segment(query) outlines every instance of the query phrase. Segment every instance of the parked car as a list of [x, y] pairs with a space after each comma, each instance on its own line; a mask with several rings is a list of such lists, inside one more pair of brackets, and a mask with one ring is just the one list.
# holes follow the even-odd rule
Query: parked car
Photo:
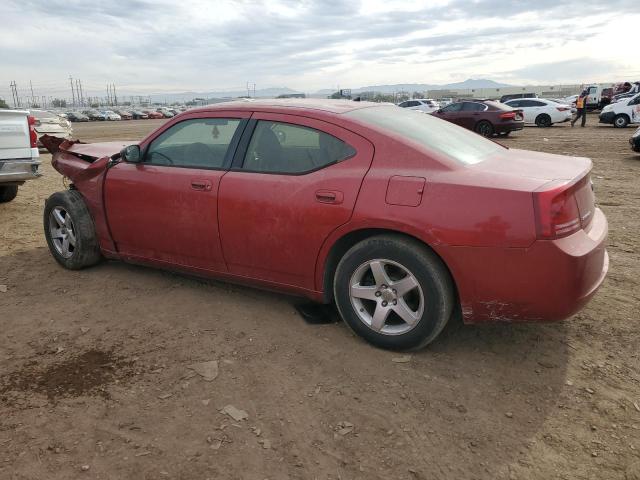
[[455, 101], [454, 98], [450, 97], [443, 97], [437, 100], [441, 108], [442, 107], [447, 106]]
[[[54, 168], [73, 182], [73, 188], [49, 196], [44, 209], [45, 236], [53, 258], [68, 270], [89, 267], [104, 258], [118, 259], [283, 291], [325, 303], [336, 302], [340, 314], [354, 331], [377, 346], [396, 349], [419, 348], [436, 338], [455, 311], [467, 322], [558, 320], [572, 315], [586, 304], [601, 284], [609, 266], [605, 247], [608, 222], [596, 205], [590, 180], [591, 160], [579, 157], [567, 157], [507, 148], [434, 117], [382, 103], [309, 100], [234, 102], [191, 110], [168, 121], [138, 143], [116, 142], [84, 144], [47, 138]], [[204, 212], [215, 221], [202, 221]]]
[[551, 100], [538, 98], [536, 99], [519, 99], [507, 101], [505, 104], [515, 109], [519, 109], [523, 111], [525, 124], [534, 124], [539, 127], [550, 127], [554, 124], [570, 121], [572, 117], [572, 108], [568, 105], [563, 105]]
[[156, 111], [162, 114], [164, 118], [171, 118], [175, 116], [174, 113], [169, 110], [165, 108], [160, 108], [156, 110]]
[[107, 121], [120, 121], [121, 119], [120, 115], [110, 110], [106, 110], [101, 112], [105, 117]]
[[165, 118], [163, 114], [159, 112], [151, 110], [145, 110], [144, 112], [147, 114], [148, 118], [153, 119], [160, 119]]
[[9, 202], [16, 198], [19, 186], [25, 182], [40, 177], [39, 167], [41, 163], [39, 159], [39, 152], [37, 146], [38, 138], [35, 129], [36, 119], [24, 110], [16, 110], [0, 109], [0, 203]]
[[500, 103], [488, 100], [464, 100], [450, 104], [443, 108], [434, 111], [432, 115], [456, 124], [480, 134], [486, 137], [490, 137], [495, 134], [506, 136], [512, 132], [524, 129], [524, 123], [521, 109], [517, 110]]
[[500, 99], [500, 103], [504, 103], [510, 100], [516, 99], [529, 98], [538, 98], [538, 95], [535, 93], [530, 93], [525, 93], [511, 94], [503, 95]]
[[640, 128], [638, 128], [634, 134], [629, 140], [631, 147], [632, 150], [640, 153]]
[[404, 108], [411, 110], [416, 110], [425, 112], [430, 113], [441, 107], [435, 100], [431, 99], [413, 99], [402, 102], [398, 104], [399, 107]]
[[132, 113], [126, 110], [118, 109], [120, 110], [115, 110], [115, 114], [116, 113], [120, 116], [122, 120], [129, 120], [133, 119], [133, 117]]
[[82, 112], [84, 114], [88, 116], [90, 120], [95, 121], [105, 121], [107, 120], [105, 115], [98, 111], [93, 109], [91, 110], [86, 110]]
[[147, 113], [141, 110], [134, 110], [130, 113], [132, 113], [133, 119], [147, 119], [149, 118]]
[[640, 93], [637, 93], [632, 97], [619, 100], [606, 106], [599, 115], [599, 119], [600, 123], [611, 124], [618, 128], [625, 128], [631, 123], [640, 123]]
[[631, 84], [630, 83], [630, 87], [621, 93], [617, 94], [612, 98], [611, 103], [619, 102], [619, 101], [633, 97], [640, 92], [640, 82], [635, 82]]
[[78, 112], [67, 112], [66, 115], [68, 120], [72, 122], [86, 122], [90, 121], [88, 116]]
[[38, 147], [42, 147], [40, 140], [41, 137], [46, 134], [63, 138], [71, 138], [72, 134], [72, 130], [71, 123], [66, 119], [54, 113], [42, 110], [31, 110], [30, 112], [34, 119], [34, 128], [38, 137]]

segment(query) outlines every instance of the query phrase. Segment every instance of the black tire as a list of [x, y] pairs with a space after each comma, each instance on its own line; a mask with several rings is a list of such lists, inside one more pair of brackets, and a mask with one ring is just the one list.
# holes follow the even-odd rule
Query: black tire
[[485, 137], [491, 137], [494, 133], [494, 127], [489, 121], [483, 120], [479, 122], [478, 122], [475, 127], [475, 132]]
[[625, 114], [618, 114], [614, 119], [614, 120], [613, 124], [615, 128], [626, 128], [630, 122], [630, 121], [629, 117]]
[[552, 122], [550, 116], [546, 114], [541, 114], [536, 117], [535, 122], [536, 126], [543, 128], [547, 128], [552, 126]]
[[[46, 200], [43, 219], [45, 237], [51, 253], [57, 262], [64, 267], [71, 270], [77, 270], [97, 264], [102, 258], [95, 230], [94, 222], [81, 194], [76, 189], [55, 193]], [[62, 212], [65, 218], [71, 217], [71, 230], [75, 239], [75, 245], [66, 257], [56, 245], [61, 238], [52, 236], [51, 222], [55, 221], [51, 216], [55, 208], [57, 212]]]
[[[452, 314], [455, 299], [453, 282], [447, 268], [437, 255], [419, 241], [399, 235], [389, 234], [369, 238], [357, 244], [347, 251], [338, 264], [334, 278], [334, 297], [341, 316], [355, 333], [377, 347], [394, 350], [420, 349], [433, 341], [444, 328]], [[415, 279], [420, 288], [412, 290], [423, 295], [422, 313], [409, 331], [394, 334], [375, 330], [360, 317], [352, 300], [351, 291], [352, 279], [365, 264], [378, 259], [388, 260], [406, 269]], [[379, 300], [366, 300], [369, 309], [375, 312], [384, 298], [375, 293]], [[401, 319], [394, 313], [389, 313], [386, 321], [393, 322]], [[404, 298], [399, 302], [404, 303]], [[360, 312], [365, 312], [361, 307]]]
[[0, 186], [0, 203], [4, 203], [9, 202], [16, 198], [18, 191], [18, 185], [9, 185], [7, 186]]

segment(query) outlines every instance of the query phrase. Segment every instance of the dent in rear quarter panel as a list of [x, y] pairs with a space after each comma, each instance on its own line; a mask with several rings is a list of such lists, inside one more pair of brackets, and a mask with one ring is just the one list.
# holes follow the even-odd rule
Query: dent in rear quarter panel
[[107, 165], [109, 157], [100, 158], [90, 163], [64, 151], [58, 151], [53, 155], [52, 165], [57, 171], [71, 180], [74, 186], [82, 195], [93, 219], [101, 250], [115, 253], [115, 248], [109, 230], [104, 210], [103, 197], [103, 188]]

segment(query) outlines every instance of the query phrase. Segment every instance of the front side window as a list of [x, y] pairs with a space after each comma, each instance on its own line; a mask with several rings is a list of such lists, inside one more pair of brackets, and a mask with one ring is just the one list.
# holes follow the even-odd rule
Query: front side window
[[331, 164], [342, 161], [352, 156], [356, 153], [355, 149], [341, 140], [331, 135], [309, 127], [272, 121], [259, 120], [255, 128], [244, 159], [243, 169], [256, 172], [296, 174], [313, 171]]
[[173, 126], [163, 133], [152, 142], [146, 153], [145, 162], [150, 164], [157, 165], [198, 168], [222, 168], [230, 145], [241, 121], [241, 119], [204, 118], [183, 121]]
[[457, 112], [461, 111], [463, 102], [458, 102], [450, 104], [442, 109], [443, 112], [447, 112], [448, 113], [453, 112]]

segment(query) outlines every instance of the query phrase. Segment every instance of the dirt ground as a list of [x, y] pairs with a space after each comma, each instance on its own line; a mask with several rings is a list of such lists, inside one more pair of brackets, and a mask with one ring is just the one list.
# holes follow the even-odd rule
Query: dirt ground
[[[631, 153], [627, 142], [633, 130], [598, 126], [592, 115], [587, 128], [528, 128], [503, 142], [512, 147], [592, 157], [596, 195], [609, 220], [611, 269], [605, 284], [585, 310], [563, 323], [450, 327], [430, 348], [409, 357], [373, 348], [351, 334], [344, 324], [309, 325], [295, 313], [293, 298], [111, 261], [77, 273], [61, 269], [48, 253], [42, 231], [42, 210], [45, 197], [63, 188], [62, 178], [49, 166], [50, 155], [43, 155], [45, 177], [22, 186], [16, 201], [0, 206], [0, 286], [0, 348], [0, 479], [332, 479], [640, 479], [640, 394], [638, 312], [640, 305], [638, 235], [640, 231], [640, 156]], [[86, 141], [140, 138], [162, 121], [75, 124], [75, 135]], [[218, 376], [209, 380], [188, 367], [217, 360]]]

